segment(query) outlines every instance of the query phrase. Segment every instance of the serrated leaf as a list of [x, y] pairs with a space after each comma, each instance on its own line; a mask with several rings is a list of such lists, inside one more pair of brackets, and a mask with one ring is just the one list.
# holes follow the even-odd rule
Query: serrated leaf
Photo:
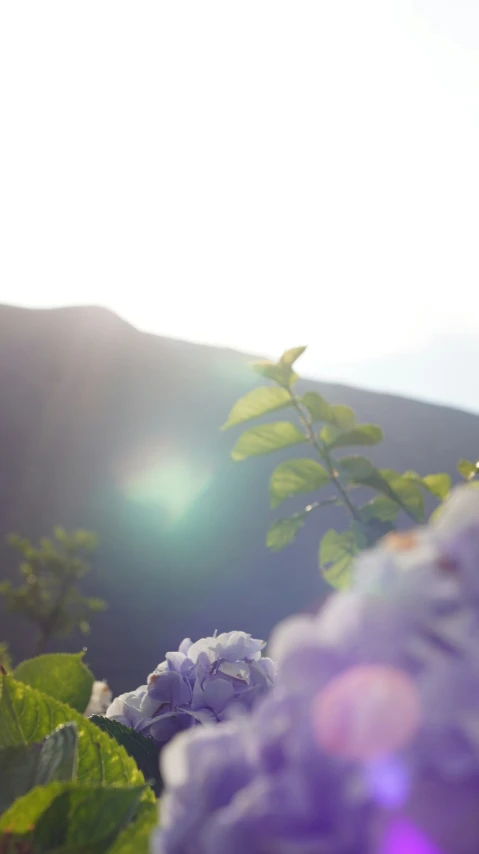
[[371, 477], [376, 470], [371, 461], [364, 457], [357, 455], [341, 457], [335, 464], [340, 474], [352, 480], [360, 482], [366, 480]]
[[87, 851], [92, 854], [100, 854], [115, 841], [120, 831], [130, 822], [138, 807], [143, 790], [141, 787], [127, 788], [103, 787], [82, 787], [70, 784], [63, 792], [58, 795], [39, 819], [32, 834], [34, 842], [42, 851], [49, 851], [60, 848], [66, 851], [82, 852]]
[[0, 675], [0, 748], [23, 744], [29, 744], [43, 739], [62, 723], [75, 722], [78, 730], [78, 755], [77, 778], [78, 783], [102, 784], [121, 786], [144, 784], [144, 778], [132, 758], [128, 756], [125, 750], [76, 711], [52, 698], [6, 675]]
[[335, 426], [327, 424], [322, 430], [320, 434], [321, 439], [330, 449], [359, 445], [375, 445], [381, 442], [383, 438], [382, 430], [378, 426], [371, 424], [367, 424], [359, 425], [353, 429], [345, 432]]
[[321, 539], [319, 551], [319, 565], [324, 578], [336, 589], [344, 589], [350, 586], [352, 569], [355, 557], [359, 551], [356, 532], [348, 531], [340, 533], [331, 528]]
[[25, 795], [17, 799], [13, 804], [0, 818], [0, 833], [6, 831], [17, 834], [26, 834], [35, 826], [41, 816], [59, 795], [64, 791], [67, 784], [63, 782], [54, 782], [46, 786], [40, 786], [33, 789]]
[[0, 814], [17, 798], [25, 794], [34, 787], [56, 781], [73, 781], [76, 776], [78, 738], [76, 724], [66, 724], [54, 732], [43, 742], [37, 744], [12, 746], [0, 750]]
[[465, 480], [470, 480], [475, 477], [478, 472], [479, 464], [465, 459], [460, 459], [457, 465], [457, 470]]
[[314, 491], [324, 486], [330, 482], [330, 478], [325, 468], [315, 461], [307, 459], [296, 459], [282, 463], [276, 467], [271, 476], [269, 488], [271, 507], [276, 508], [284, 499], [302, 493]]
[[308, 441], [305, 436], [293, 423], [285, 421], [262, 425], [248, 429], [238, 439], [231, 453], [232, 458], [236, 461], [241, 461], [250, 457], [270, 453], [277, 450]]
[[90, 698], [94, 680], [94, 676], [82, 661], [84, 653], [76, 654], [54, 653], [56, 654], [47, 654], [23, 661], [15, 669], [13, 675], [16, 680], [37, 689], [83, 713], [87, 707]]
[[18, 799], [0, 819], [0, 830], [16, 834], [26, 834], [36, 850], [49, 852], [54, 850], [100, 852], [105, 850], [115, 839], [120, 831], [132, 818], [144, 791], [143, 787], [126, 787], [80, 786], [73, 783], [53, 783], [30, 790], [28, 794]]
[[280, 363], [289, 367], [291, 367], [296, 361], [305, 351], [307, 349], [305, 345], [301, 347], [297, 347], [286, 350], [281, 357]]
[[307, 513], [303, 512], [277, 521], [270, 527], [267, 533], [266, 542], [267, 547], [272, 551], [276, 552], [281, 550], [286, 546], [293, 542], [297, 534], [304, 524]]
[[236, 402], [230, 412], [227, 420], [221, 429], [224, 430], [257, 417], [264, 415], [285, 407], [292, 405], [291, 395], [286, 389], [273, 386], [263, 386], [252, 390]]
[[333, 410], [330, 404], [317, 392], [306, 392], [300, 399], [301, 403], [306, 407], [313, 421], [324, 422], [330, 422], [334, 419]]
[[117, 741], [135, 761], [138, 767], [142, 772], [147, 782], [153, 782], [157, 787], [160, 781], [159, 766], [159, 747], [157, 743], [115, 720], [99, 715], [92, 715], [89, 720]]
[[286, 389], [291, 388], [298, 378], [298, 375], [293, 371], [291, 367], [286, 364], [273, 362], [268, 360], [252, 363], [252, 366], [256, 373], [262, 376], [273, 380]]
[[332, 405], [332, 416], [331, 423], [343, 431], [347, 430], [351, 431], [356, 424], [356, 419], [354, 411], [351, 407], [344, 405]]

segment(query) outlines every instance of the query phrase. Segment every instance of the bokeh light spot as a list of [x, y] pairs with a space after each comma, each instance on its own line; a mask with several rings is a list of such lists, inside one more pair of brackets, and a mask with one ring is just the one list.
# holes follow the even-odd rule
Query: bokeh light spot
[[420, 704], [415, 684], [406, 673], [395, 668], [379, 665], [364, 665], [351, 668], [329, 682], [319, 693], [314, 703], [314, 730], [318, 743], [325, 752], [353, 760], [371, 760], [392, 754], [410, 741], [416, 733], [421, 717]]

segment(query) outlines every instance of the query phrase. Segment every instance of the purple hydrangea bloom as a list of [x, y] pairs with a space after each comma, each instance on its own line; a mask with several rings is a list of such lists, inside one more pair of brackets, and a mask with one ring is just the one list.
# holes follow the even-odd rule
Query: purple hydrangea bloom
[[189, 638], [182, 641], [177, 652], [167, 652], [165, 659], [136, 691], [121, 695], [113, 701], [106, 713], [107, 717], [113, 718], [164, 745], [175, 734], [197, 724], [214, 723], [247, 714], [259, 698], [272, 687], [275, 677], [275, 668], [271, 659], [262, 657], [261, 652], [265, 645], [264, 641], [253, 639], [248, 633], [236, 631], [202, 639], [193, 644]]
[[266, 700], [262, 719], [257, 721], [253, 733], [243, 719], [177, 736], [162, 752], [162, 769], [170, 788], [161, 805], [162, 827], [153, 835], [152, 850], [156, 854], [264, 854], [271, 851], [275, 854], [339, 854], [346, 852], [364, 854], [361, 817], [364, 800], [338, 768], [327, 759], [318, 763], [309, 743], [307, 754], [298, 762], [292, 754], [272, 757], [265, 743], [261, 751], [261, 742], [274, 734], [286, 745], [288, 727], [298, 736], [298, 719], [288, 704], [271, 708]]
[[466, 486], [454, 492], [436, 521], [412, 533], [391, 535], [359, 558], [351, 590], [334, 594], [318, 616], [299, 616], [283, 622], [272, 635], [271, 650], [279, 668], [275, 688], [258, 704], [247, 723], [243, 720], [179, 737], [164, 751], [162, 768], [166, 787], [162, 823], [153, 840], [153, 854], [305, 854], [397, 854], [405, 838], [413, 851], [443, 854], [472, 854], [479, 851], [479, 823], [474, 805], [479, 794], [479, 578], [479, 491]]

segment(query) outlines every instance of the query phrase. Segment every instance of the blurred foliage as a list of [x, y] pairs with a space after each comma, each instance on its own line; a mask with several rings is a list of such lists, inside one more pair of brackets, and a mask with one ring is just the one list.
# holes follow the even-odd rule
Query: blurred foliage
[[475, 462], [475, 463], [465, 459], [461, 459], [458, 463], [457, 468], [458, 472], [467, 482], [474, 480], [477, 476], [479, 472], [479, 461]]
[[[327, 531], [320, 542], [318, 558], [321, 572], [332, 585], [339, 588], [348, 586], [352, 564], [357, 553], [394, 529], [398, 518], [403, 513], [415, 524], [425, 521], [424, 492], [442, 503], [452, 489], [449, 474], [441, 473], [423, 476], [413, 471], [402, 473], [389, 469], [378, 469], [367, 457], [358, 455], [338, 455], [338, 451], [349, 448], [375, 446], [382, 442], [383, 434], [378, 425], [357, 423], [354, 411], [348, 406], [329, 403], [322, 395], [313, 391], [300, 395], [293, 390], [298, 377], [292, 366], [307, 348], [297, 347], [286, 351], [278, 362], [264, 361], [253, 363], [253, 370], [275, 384], [257, 387], [239, 399], [234, 405], [222, 429], [228, 429], [280, 410], [292, 416], [289, 420], [271, 421], [248, 428], [238, 438], [231, 452], [232, 458], [237, 461], [287, 448], [308, 445], [315, 456], [295, 458], [279, 464], [272, 473], [269, 484], [270, 503], [273, 510], [287, 500], [306, 494], [313, 494], [304, 509], [274, 522], [267, 532], [266, 543], [271, 550], [278, 551], [293, 542], [309, 516], [327, 506], [335, 505], [343, 508], [350, 525], [344, 532]], [[476, 477], [479, 465], [462, 459], [457, 469], [466, 480]], [[368, 490], [374, 494], [364, 501], [364, 490]]]
[[97, 537], [91, 532], [79, 530], [70, 533], [57, 526], [51, 538], [42, 538], [36, 547], [27, 539], [12, 533], [8, 538], [8, 543], [21, 557], [19, 570], [23, 583], [16, 587], [9, 581], [0, 582], [0, 593], [4, 598], [8, 612], [24, 616], [38, 628], [37, 653], [41, 652], [51, 638], [71, 635], [76, 629], [86, 635], [90, 630], [90, 615], [106, 610], [106, 603], [101, 599], [83, 596], [76, 587], [91, 569], [90, 557], [97, 547]]
[[0, 665], [6, 672], [11, 671], [12, 667], [12, 660], [9, 651], [9, 645], [5, 642], [0, 642]]

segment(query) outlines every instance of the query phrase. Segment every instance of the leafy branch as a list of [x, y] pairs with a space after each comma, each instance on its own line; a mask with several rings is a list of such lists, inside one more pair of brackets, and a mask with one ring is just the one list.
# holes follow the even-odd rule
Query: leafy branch
[[[332, 505], [343, 507], [350, 520], [350, 528], [342, 533], [328, 531], [322, 538], [319, 550], [319, 568], [334, 587], [348, 586], [352, 562], [358, 551], [373, 543], [394, 528], [398, 514], [403, 513], [415, 523], [423, 523], [425, 515], [424, 491], [442, 502], [451, 489], [450, 475], [443, 473], [422, 477], [412, 470], [403, 474], [390, 469], [379, 469], [366, 457], [357, 455], [337, 457], [337, 452], [342, 448], [378, 445], [383, 439], [382, 430], [375, 424], [358, 424], [354, 411], [347, 405], [331, 404], [318, 392], [307, 392], [299, 396], [293, 389], [298, 377], [292, 366], [307, 348], [298, 347], [285, 351], [278, 362], [264, 361], [254, 363], [252, 367], [259, 374], [275, 384], [255, 388], [235, 403], [222, 429], [228, 429], [283, 409], [292, 411], [297, 419], [270, 422], [248, 428], [238, 438], [231, 452], [233, 460], [238, 461], [307, 443], [314, 452], [314, 458], [302, 457], [280, 463], [273, 471], [269, 484], [270, 503], [273, 510], [287, 499], [327, 489], [333, 494], [324, 500], [311, 502], [301, 511], [275, 521], [268, 531], [266, 543], [271, 550], [278, 551], [294, 541], [311, 511]], [[361, 491], [359, 504], [352, 497], [358, 488], [369, 489], [376, 494], [365, 502]], [[463, 476], [471, 477], [473, 464], [463, 460]]]

